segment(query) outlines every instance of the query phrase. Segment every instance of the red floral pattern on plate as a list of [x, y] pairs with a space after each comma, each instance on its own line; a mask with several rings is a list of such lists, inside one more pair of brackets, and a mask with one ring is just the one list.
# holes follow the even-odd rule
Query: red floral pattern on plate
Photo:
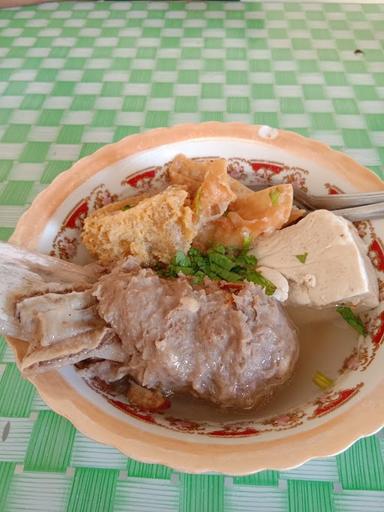
[[258, 435], [262, 433], [267, 431], [266, 429], [262, 430], [258, 430], [251, 427], [243, 428], [239, 426], [238, 427], [230, 426], [226, 426], [225, 428], [218, 430], [212, 431], [208, 434], [212, 436], [223, 437], [245, 437]]
[[330, 183], [325, 183], [325, 185], [324, 185], [329, 195], [334, 195], [343, 194], [344, 192], [344, 191], [335, 185], [334, 185]]
[[279, 430], [277, 431], [289, 429], [297, 426], [303, 423], [303, 419], [305, 415], [304, 411], [300, 409], [297, 409], [292, 411], [288, 411], [287, 413], [272, 417], [262, 421], [262, 425], [267, 425], [275, 427], [274, 430]]
[[103, 183], [92, 190], [88, 196], [78, 202], [65, 218], [53, 242], [50, 255], [66, 260], [71, 261], [76, 257], [79, 245], [81, 242], [81, 231], [83, 227], [85, 219], [89, 213], [118, 199], [117, 195], [110, 192]]
[[120, 182], [122, 186], [128, 186], [137, 190], [138, 191], [144, 192], [162, 187], [164, 184], [164, 167], [153, 167], [138, 171], [138, 172], [131, 174]]
[[176, 418], [168, 415], [165, 419], [172, 428], [173, 426], [175, 430], [185, 432], [195, 433], [200, 431], [204, 431], [204, 427], [202, 423], [197, 422], [185, 419]]
[[275, 163], [263, 161], [252, 161], [251, 164], [252, 170], [260, 174], [266, 173], [279, 174], [283, 171], [284, 167], [284, 164], [279, 163]]
[[382, 242], [379, 238], [375, 238], [371, 243], [369, 246], [369, 250], [368, 254], [373, 264], [377, 269], [378, 270], [382, 272], [384, 271], [384, 250]]
[[367, 347], [361, 347], [357, 348], [355, 347], [352, 352], [344, 361], [339, 373], [341, 375], [349, 371], [353, 371], [360, 370], [364, 367], [368, 366], [370, 358]]
[[138, 419], [142, 420], [146, 422], [155, 424], [156, 422], [154, 416], [150, 412], [144, 411], [127, 403], [116, 400], [107, 397], [108, 402], [120, 410]]
[[384, 337], [384, 311], [382, 311], [376, 318], [369, 323], [369, 329], [371, 337], [372, 342], [376, 347], [382, 344]]
[[333, 391], [322, 396], [317, 400], [315, 402], [316, 407], [309, 419], [313, 418], [317, 418], [324, 415], [329, 413], [344, 404], [359, 392], [364, 383], [360, 383], [352, 388], [345, 389], [338, 391]]
[[308, 171], [297, 167], [289, 167], [282, 163], [257, 160], [250, 161], [239, 158], [229, 158], [228, 172], [233, 178], [238, 179], [248, 186], [255, 184], [264, 183], [271, 185], [277, 182], [290, 183], [295, 184], [303, 190], [307, 191], [306, 177], [309, 173]]
[[83, 225], [84, 221], [88, 214], [88, 201], [84, 200], [79, 203], [79, 204], [74, 210], [66, 221], [64, 221], [64, 227], [71, 229], [81, 229]]

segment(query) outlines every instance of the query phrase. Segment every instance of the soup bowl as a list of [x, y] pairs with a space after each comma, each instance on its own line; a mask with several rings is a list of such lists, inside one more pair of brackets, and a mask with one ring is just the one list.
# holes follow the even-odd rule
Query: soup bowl
[[[282, 470], [296, 466], [310, 459], [334, 454], [344, 449], [360, 437], [377, 431], [384, 423], [384, 280], [384, 220], [356, 222], [356, 226], [367, 247], [367, 251], [376, 271], [380, 290], [380, 305], [363, 316], [369, 334], [364, 339], [330, 312], [304, 311], [298, 319], [301, 351], [297, 370], [290, 382], [268, 403], [259, 409], [240, 412], [219, 409], [194, 398], [173, 399], [168, 409], [157, 412], [142, 410], [127, 401], [114, 399], [101, 390], [90, 387], [71, 366], [30, 378], [42, 398], [54, 411], [70, 420], [78, 430], [97, 441], [113, 446], [128, 456], [145, 462], [160, 463], [182, 471], [197, 472], [215, 471], [235, 475], [243, 475], [266, 469]], [[89, 257], [81, 242], [80, 234], [86, 216], [94, 210], [115, 200], [161, 186], [161, 168], [180, 152], [191, 158], [228, 158], [230, 174], [250, 186], [255, 183], [294, 183], [304, 190], [316, 194], [384, 190], [384, 185], [377, 176], [348, 157], [320, 143], [293, 133], [264, 126], [214, 122], [162, 128], [131, 136], [105, 147], [75, 163], [72, 168], [58, 176], [35, 200], [19, 221], [10, 242], [80, 264], [88, 262]], [[333, 386], [323, 391], [312, 382], [317, 370], [333, 379]], [[19, 363], [26, 350], [25, 342], [8, 338]]]

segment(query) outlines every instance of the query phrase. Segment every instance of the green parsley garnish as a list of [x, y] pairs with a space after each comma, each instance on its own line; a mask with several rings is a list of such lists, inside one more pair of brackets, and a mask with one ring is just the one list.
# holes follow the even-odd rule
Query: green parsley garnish
[[365, 326], [359, 316], [354, 313], [350, 307], [340, 306], [336, 308], [336, 310], [348, 324], [356, 330], [359, 334], [364, 336], [368, 334]]
[[299, 254], [295, 256], [298, 260], [300, 262], [303, 264], [305, 264], [308, 254], [308, 252], [306, 252], [302, 254]]
[[313, 377], [313, 381], [315, 385], [324, 390], [328, 389], [329, 388], [334, 384], [333, 380], [329, 378], [321, 372], [317, 370]]
[[223, 280], [229, 282], [238, 282], [247, 281], [252, 282], [262, 287], [267, 295], [273, 295], [276, 289], [276, 286], [255, 269], [257, 262], [256, 257], [248, 254], [250, 244], [250, 240], [246, 239], [241, 250], [235, 248], [218, 245], [204, 253], [198, 249], [193, 247], [185, 254], [181, 251], [177, 251], [176, 255], [168, 266], [157, 265], [155, 269], [162, 277], [177, 277], [179, 273], [193, 277], [192, 284], [201, 284], [206, 276], [213, 280]]
[[132, 207], [132, 206], [128, 204], [124, 206], [120, 209], [123, 211], [125, 211], [131, 209]]
[[279, 198], [281, 194], [281, 192], [276, 188], [272, 190], [271, 190], [269, 194], [271, 201], [273, 206], [277, 206], [279, 203]]

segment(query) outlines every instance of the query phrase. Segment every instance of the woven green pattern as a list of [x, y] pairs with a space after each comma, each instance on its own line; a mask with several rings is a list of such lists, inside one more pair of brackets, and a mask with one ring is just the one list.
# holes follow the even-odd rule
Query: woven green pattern
[[30, 471], [65, 471], [69, 465], [74, 438], [75, 430], [68, 420], [50, 411], [40, 411], [37, 420], [35, 421], [24, 464], [24, 469]]
[[141, 463], [129, 458], [127, 466], [129, 476], [136, 477], [154, 478], [161, 479], [169, 479], [171, 476], [171, 470], [165, 466], [153, 464], [147, 464]]
[[1, 335], [0, 337], [0, 360], [2, 360], [3, 355], [6, 348], [6, 343], [3, 337]]
[[108, 512], [113, 511], [113, 505], [118, 475], [118, 471], [113, 470], [82, 468], [75, 471], [71, 492], [67, 509], [70, 512], [76, 512], [79, 510], [86, 512], [93, 512], [97, 510]]
[[316, 482], [292, 480], [288, 482], [288, 490], [289, 510], [307, 510], [313, 512], [334, 512], [333, 501], [332, 484], [329, 482]]
[[248, 475], [244, 477], [234, 477], [234, 483], [241, 484], [251, 485], [272, 486], [277, 486], [279, 479], [279, 473], [276, 471], [266, 470], [268, 471], [262, 471], [256, 474], [252, 475]]
[[27, 381], [22, 378], [19, 371], [14, 363], [9, 363], [6, 366], [0, 381], [0, 415], [6, 417], [28, 417], [31, 412], [31, 405], [34, 392], [34, 387]]
[[199, 512], [203, 511], [216, 512], [223, 510], [224, 500], [224, 476], [212, 475], [207, 476], [201, 475], [193, 475], [183, 474], [181, 477], [181, 481], [182, 487], [180, 501], [180, 512]]
[[337, 461], [341, 483], [344, 489], [350, 489], [384, 490], [384, 466], [378, 438], [372, 437], [371, 438], [363, 439], [357, 442], [347, 451], [337, 456]]
[[0, 510], [4, 509], [8, 492], [15, 467], [15, 463], [5, 462], [0, 462]]
[[[22, 9], [0, 10], [0, 240], [7, 240], [24, 210], [44, 187], [79, 158], [91, 153], [103, 145], [146, 129], [179, 123], [215, 120], [267, 124], [311, 136], [342, 150], [383, 177], [384, 147], [384, 5], [350, 5], [291, 2], [99, 2], [53, 3]], [[10, 350], [0, 336], [0, 511], [77, 512], [341, 512], [384, 512], [384, 432], [359, 441], [342, 455], [311, 461], [291, 471], [264, 471], [255, 475], [234, 478], [220, 475], [185, 475], [156, 464], [144, 464], [127, 458], [116, 450], [87, 439], [66, 420], [52, 413], [18, 372]]]

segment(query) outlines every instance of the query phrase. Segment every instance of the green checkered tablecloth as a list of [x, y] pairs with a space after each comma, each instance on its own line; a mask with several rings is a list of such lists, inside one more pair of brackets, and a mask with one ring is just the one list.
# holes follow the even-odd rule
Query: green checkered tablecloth
[[[384, 153], [384, 6], [295, 3], [213, 2], [103, 2], [47, 4], [36, 7], [0, 11], [0, 237], [7, 240], [22, 212], [50, 181], [79, 158], [106, 144], [141, 130], [184, 122], [215, 120], [268, 124], [310, 135], [344, 151], [383, 177]], [[27, 381], [22, 381], [4, 341], [0, 339], [0, 511], [139, 512], [253, 512], [342, 512], [384, 512], [384, 433], [359, 441], [343, 455], [312, 461], [294, 470], [281, 472], [269, 471], [240, 479], [217, 475], [191, 475], [178, 473], [161, 466], [141, 464], [84, 437], [69, 422], [50, 411]]]

